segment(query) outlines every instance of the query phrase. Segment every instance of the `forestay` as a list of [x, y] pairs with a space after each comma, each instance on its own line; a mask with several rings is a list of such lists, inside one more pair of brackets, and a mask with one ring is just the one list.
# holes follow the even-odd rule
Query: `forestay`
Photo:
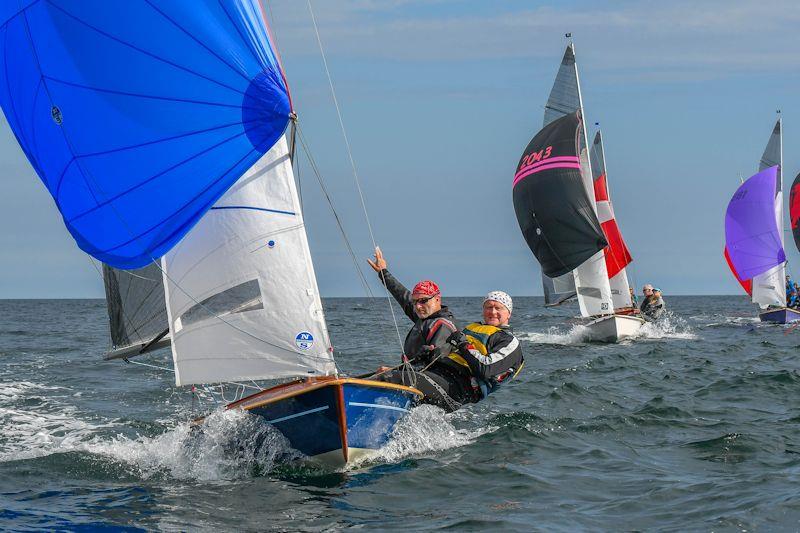
[[139, 268], [158, 258], [179, 241], [226, 190], [276, 142], [286, 128], [291, 108], [283, 75], [268, 37], [258, 0], [221, 0], [209, 1], [5, 0], [0, 3], [0, 105], [22, 149], [56, 203], [65, 224], [81, 249], [103, 262], [118, 268]]
[[178, 385], [199, 383], [328, 374], [335, 372], [331, 346], [315, 277], [286, 142], [283, 138], [225, 194], [182, 241], [164, 257], [169, 318], [173, 334], [172, 349]]

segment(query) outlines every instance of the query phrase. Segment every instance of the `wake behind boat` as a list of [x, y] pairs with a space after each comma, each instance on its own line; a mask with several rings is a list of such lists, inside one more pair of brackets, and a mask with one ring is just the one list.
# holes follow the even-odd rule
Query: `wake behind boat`
[[524, 237], [541, 266], [546, 306], [558, 305], [574, 298], [578, 300], [581, 316], [588, 320], [589, 340], [600, 342], [615, 342], [634, 335], [644, 323], [644, 319], [635, 315], [625, 268], [632, 260], [617, 225], [610, 199], [602, 138], [601, 132], [597, 132], [590, 152], [587, 148], [587, 136], [573, 43], [568, 43], [545, 109], [543, 129], [531, 140], [518, 165], [513, 184], [514, 208]]

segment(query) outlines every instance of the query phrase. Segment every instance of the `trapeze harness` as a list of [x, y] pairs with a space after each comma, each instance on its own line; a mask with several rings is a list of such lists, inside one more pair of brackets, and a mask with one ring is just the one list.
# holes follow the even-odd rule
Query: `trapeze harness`
[[[470, 381], [476, 401], [486, 397], [497, 389], [503, 384], [514, 379], [521, 370], [524, 365], [524, 360], [519, 364], [519, 368], [512, 367], [505, 371], [488, 379], [489, 380], [474, 376], [471, 368], [468, 362], [456, 351], [448, 355], [448, 359], [464, 367], [469, 371], [470, 377]], [[464, 328], [463, 332], [474, 349], [484, 356], [488, 354], [487, 344], [490, 336], [499, 331], [503, 331], [499, 327], [477, 323], [471, 323]]]

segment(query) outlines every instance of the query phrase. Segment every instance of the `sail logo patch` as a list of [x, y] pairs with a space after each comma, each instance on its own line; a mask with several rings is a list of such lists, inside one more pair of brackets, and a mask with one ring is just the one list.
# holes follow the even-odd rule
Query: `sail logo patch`
[[63, 122], [63, 118], [62, 114], [60, 110], [57, 106], [52, 106], [51, 111], [51, 116], [53, 120], [56, 124], [60, 126]]
[[309, 332], [301, 332], [296, 335], [295, 342], [298, 348], [302, 350], [307, 350], [311, 348], [314, 344], [314, 340], [313, 335]]

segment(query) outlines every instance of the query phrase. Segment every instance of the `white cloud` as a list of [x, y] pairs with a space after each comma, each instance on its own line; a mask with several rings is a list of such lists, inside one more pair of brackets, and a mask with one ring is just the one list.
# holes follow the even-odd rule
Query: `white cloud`
[[[502, 3], [488, 16], [485, 2], [442, 2], [351, 0], [343, 2], [314, 2], [314, 7], [323, 41], [330, 56], [399, 61], [464, 61], [523, 58], [550, 58], [563, 41], [563, 32], [573, 32], [580, 55], [592, 57], [592, 65], [599, 69], [634, 70], [644, 74], [680, 67], [685, 77], [697, 68], [696, 76], [727, 76], [743, 70], [754, 71], [800, 67], [800, 46], [795, 29], [800, 23], [800, 3], [780, 0], [755, 2], [705, 1], [588, 3], [582, 10], [573, 5], [511, 8]], [[273, 3], [282, 47], [291, 54], [319, 54], [305, 2]]]

